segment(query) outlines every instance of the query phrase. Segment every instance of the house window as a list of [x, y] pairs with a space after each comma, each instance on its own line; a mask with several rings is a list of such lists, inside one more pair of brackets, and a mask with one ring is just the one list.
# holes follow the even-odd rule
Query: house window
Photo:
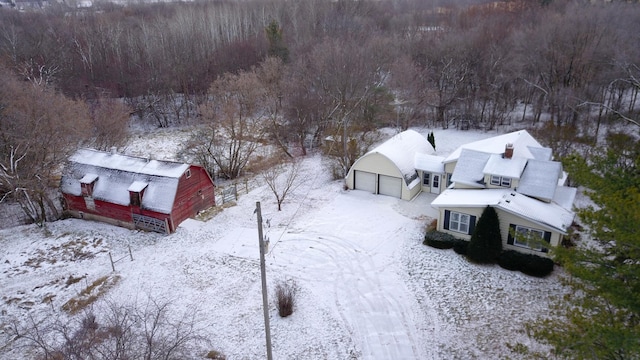
[[518, 225], [516, 225], [515, 230], [513, 235], [513, 245], [517, 246], [531, 249], [539, 251], [543, 250], [542, 242], [545, 238], [545, 232], [540, 230], [533, 229]]
[[450, 214], [449, 223], [449, 230], [450, 230], [466, 234], [469, 234], [470, 217], [469, 215], [455, 212], [452, 211]]
[[511, 185], [511, 178], [507, 177], [503, 177], [499, 176], [491, 175], [490, 182], [491, 185], [506, 187], [510, 187]]
[[191, 173], [190, 169], [187, 169], [185, 175], [187, 179], [191, 177]]
[[423, 175], [423, 185], [425, 186], [429, 186], [430, 184], [430, 173], [424, 172]]

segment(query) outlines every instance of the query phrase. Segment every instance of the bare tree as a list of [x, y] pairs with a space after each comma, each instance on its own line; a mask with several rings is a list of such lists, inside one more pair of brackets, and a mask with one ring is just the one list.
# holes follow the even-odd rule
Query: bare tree
[[375, 110], [373, 114], [367, 112], [379, 106], [390, 107], [388, 97], [379, 97], [379, 93], [385, 91], [384, 86], [385, 79], [388, 73], [387, 68], [391, 61], [391, 43], [386, 39], [370, 39], [365, 34], [343, 39], [328, 39], [318, 46], [305, 58], [300, 60], [306, 85], [312, 92], [317, 102], [320, 113], [316, 120], [321, 122], [316, 126], [323, 128], [323, 136], [330, 139], [325, 152], [336, 161], [336, 173], [345, 176], [350, 167], [366, 148], [367, 133], [376, 128], [380, 115], [385, 112]]
[[129, 136], [128, 128], [129, 124], [130, 111], [128, 107], [118, 100], [105, 97], [100, 97], [94, 101], [90, 102], [90, 109], [92, 124], [92, 138], [93, 136], [92, 146], [100, 150], [106, 150], [113, 147], [122, 147], [127, 143]]
[[52, 89], [28, 82], [18, 82], [10, 75], [0, 70], [0, 144], [0, 200], [13, 199], [19, 203], [32, 221], [41, 224], [47, 219], [47, 213], [57, 218], [58, 210], [51, 197], [52, 186], [58, 188], [54, 178], [70, 154], [85, 140], [89, 137], [90, 131], [89, 117], [84, 103], [67, 99]]
[[299, 180], [301, 165], [300, 159], [287, 162], [279, 159], [273, 166], [269, 166], [261, 175], [274, 195], [278, 206], [278, 211], [281, 211], [281, 206], [287, 196], [302, 184]]
[[240, 176], [247, 166], [254, 153], [264, 140], [264, 136], [268, 128], [268, 118], [263, 105], [265, 101], [266, 93], [255, 72], [242, 72], [237, 75], [227, 74], [213, 83], [209, 92], [211, 100], [203, 106], [203, 114], [206, 122], [205, 127], [193, 137], [192, 147], [199, 157], [209, 158], [216, 165], [218, 175], [231, 179]]
[[166, 360], [190, 358], [203, 347], [206, 342], [198, 317], [198, 310], [190, 306], [179, 312], [171, 302], [154, 298], [149, 296], [144, 304], [139, 303], [123, 304], [107, 300], [98, 304], [94, 311], [88, 311], [75, 317], [68, 318], [61, 313], [36, 318], [29, 315], [27, 319], [15, 318], [3, 329], [11, 338], [10, 342], [16, 348], [25, 350], [24, 354], [11, 354], [14, 356], [28, 354], [38, 359], [53, 360], [61, 359], [80, 360], [102, 360], [125, 359]]

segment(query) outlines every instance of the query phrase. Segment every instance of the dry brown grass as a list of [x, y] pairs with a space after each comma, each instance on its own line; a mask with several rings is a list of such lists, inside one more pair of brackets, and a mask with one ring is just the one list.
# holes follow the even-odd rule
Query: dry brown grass
[[105, 276], [96, 280], [86, 288], [84, 289], [75, 297], [66, 302], [61, 308], [71, 314], [75, 314], [84, 309], [88, 306], [96, 301], [110, 289], [116, 285], [121, 278], [117, 276]]

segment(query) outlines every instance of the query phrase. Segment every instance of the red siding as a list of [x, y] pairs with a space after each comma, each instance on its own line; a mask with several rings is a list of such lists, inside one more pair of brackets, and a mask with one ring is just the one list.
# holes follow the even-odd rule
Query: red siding
[[201, 166], [190, 166], [190, 176], [188, 179], [184, 173], [179, 180], [177, 191], [171, 214], [165, 214], [139, 208], [141, 207], [126, 205], [121, 205], [94, 199], [95, 209], [91, 209], [87, 208], [85, 198], [81, 196], [76, 196], [68, 194], [63, 194], [66, 204], [68, 210], [77, 211], [89, 214], [93, 214], [109, 218], [128, 223], [132, 223], [132, 212], [162, 220], [167, 220], [170, 233], [174, 232], [179, 224], [186, 219], [194, 216], [200, 211], [215, 205], [215, 188], [212, 179]]
[[173, 219], [176, 226], [180, 223], [188, 218], [195, 216], [198, 212], [215, 205], [215, 188], [211, 178], [204, 168], [199, 166], [191, 165], [190, 170], [191, 175], [188, 179], [184, 174], [179, 181], [176, 197], [173, 205], [172, 214]]

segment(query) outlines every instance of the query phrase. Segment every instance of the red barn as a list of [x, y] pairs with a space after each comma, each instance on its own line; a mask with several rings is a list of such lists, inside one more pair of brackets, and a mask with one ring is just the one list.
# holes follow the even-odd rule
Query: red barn
[[86, 149], [81, 149], [71, 156], [67, 167], [61, 180], [61, 189], [64, 199], [66, 212], [75, 217], [101, 221], [133, 229], [135, 228], [166, 233], [173, 233], [179, 224], [186, 219], [194, 216], [200, 211], [215, 205], [214, 184], [208, 172], [202, 166], [166, 161], [154, 160]]

